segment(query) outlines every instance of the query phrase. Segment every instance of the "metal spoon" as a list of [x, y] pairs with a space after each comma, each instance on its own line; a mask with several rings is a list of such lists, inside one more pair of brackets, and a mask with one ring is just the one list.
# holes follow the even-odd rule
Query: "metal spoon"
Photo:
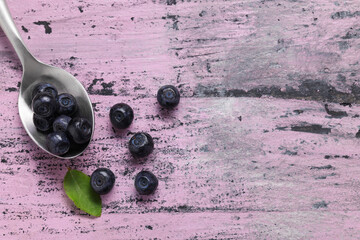
[[79, 155], [85, 150], [89, 143], [82, 145], [77, 149], [70, 150], [68, 153], [62, 156], [57, 156], [49, 152], [46, 148], [46, 134], [37, 131], [33, 123], [33, 112], [31, 108], [31, 94], [34, 86], [40, 82], [47, 82], [53, 84], [57, 89], [60, 94], [64, 92], [72, 94], [76, 98], [78, 105], [78, 115], [88, 119], [92, 124], [92, 132], [94, 132], [94, 114], [91, 102], [86, 91], [80, 82], [73, 76], [64, 70], [44, 64], [39, 61], [27, 50], [13, 21], [7, 6], [5, 0], [0, 0], [0, 25], [16, 52], [20, 60], [23, 67], [23, 73], [18, 102], [18, 108], [20, 117], [23, 125], [27, 133], [36, 144], [45, 151], [54, 156], [66, 159], [73, 158]]

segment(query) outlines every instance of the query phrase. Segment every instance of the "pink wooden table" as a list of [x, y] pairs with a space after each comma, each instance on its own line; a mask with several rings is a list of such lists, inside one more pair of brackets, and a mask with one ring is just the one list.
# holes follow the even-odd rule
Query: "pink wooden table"
[[[4, 35], [0, 32], [0, 91], [1, 97], [0, 126], [0, 239], [360, 239], [360, 139], [355, 138], [360, 126], [360, 56], [360, 1], [317, 0], [313, 1], [281, 0], [274, 1], [260, 0], [237, 1], [215, 0], [146, 0], [101, 1], [9, 0], [8, 5], [25, 42], [34, 55], [44, 62], [66, 69], [80, 80], [89, 92], [96, 114], [96, 130], [92, 143], [83, 156], [73, 160], [61, 160], [50, 157], [33, 144], [21, 125], [17, 109], [18, 91], [22, 73], [20, 63]], [[64, 193], [62, 182], [68, 166], [90, 174], [98, 167], [110, 167], [117, 176], [115, 189], [103, 199], [103, 215], [99, 218], [92, 218], [77, 209]], [[126, 145], [131, 133], [137, 131], [147, 131], [155, 138], [156, 150], [144, 163], [135, 163], [129, 155]], [[129, 130], [114, 132], [108, 120], [109, 107], [118, 102], [127, 102], [135, 109], [135, 120]], [[183, 97], [178, 108], [171, 113], [159, 109], [155, 96], [158, 87], [169, 83], [178, 86]], [[155, 195], [147, 198], [137, 195], [133, 186], [134, 177], [141, 169], [147, 169], [159, 176], [159, 188]]]

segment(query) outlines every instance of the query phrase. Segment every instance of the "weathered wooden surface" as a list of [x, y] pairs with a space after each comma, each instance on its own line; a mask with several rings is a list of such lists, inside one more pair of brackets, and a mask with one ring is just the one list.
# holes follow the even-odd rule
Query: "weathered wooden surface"
[[[314, 1], [253, 1], [178, 1], [174, 0], [134, 1], [35, 1], [9, 0], [8, 5], [27, 46], [41, 61], [64, 68], [76, 76], [89, 91], [96, 113], [96, 132], [92, 143], [83, 156], [73, 160], [58, 160], [43, 153], [32, 143], [22, 127], [17, 111], [18, 88], [21, 77], [21, 66], [3, 33], [0, 33], [0, 90], [1, 94], [0, 167], [0, 239], [15, 239], [226, 239], [360, 239], [360, 202], [359, 197], [360, 183], [359, 140], [355, 137], [360, 125], [359, 53], [360, 43], [360, 1]], [[103, 197], [103, 214], [101, 218], [92, 218], [77, 210], [64, 194], [62, 182], [68, 166], [89, 174], [98, 167], [109, 167], [117, 174], [116, 186], [110, 195]], [[145, 162], [134, 162], [127, 150], [126, 143], [133, 131], [147, 131], [155, 137], [156, 150]], [[113, 132], [108, 117], [109, 107], [118, 102], [127, 102], [135, 109], [135, 122], [127, 131]], [[133, 186], [134, 175], [142, 169], [152, 170], [161, 179], [156, 195], [145, 198], [137, 195]], [[172, 112], [161, 110], [156, 103], [155, 94], [160, 86], [168, 83], [179, 86], [183, 97], [178, 108]]]

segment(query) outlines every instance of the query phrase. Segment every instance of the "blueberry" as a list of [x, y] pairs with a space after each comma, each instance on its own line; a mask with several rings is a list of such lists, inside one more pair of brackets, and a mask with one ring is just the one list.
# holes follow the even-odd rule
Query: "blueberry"
[[140, 195], [149, 195], [153, 193], [156, 189], [158, 185], [158, 180], [155, 175], [148, 171], [142, 171], [138, 173], [135, 179], [135, 187], [137, 191]]
[[57, 110], [57, 104], [56, 100], [51, 94], [46, 92], [42, 92], [42, 93], [37, 94], [32, 101], [32, 108], [35, 113], [36, 114], [42, 117], [49, 117], [54, 116]]
[[64, 115], [61, 115], [57, 117], [53, 123], [52, 128], [53, 126], [53, 131], [59, 131], [66, 132], [67, 129], [70, 122], [72, 118], [68, 116]]
[[71, 120], [68, 126], [67, 131], [67, 132], [70, 137], [75, 143], [80, 144], [86, 143], [90, 140], [92, 133], [92, 125], [88, 120], [84, 118], [76, 117]]
[[39, 93], [47, 92], [49, 93], [55, 98], [57, 97], [58, 93], [57, 89], [51, 84], [47, 83], [39, 83], [33, 88], [32, 95], [32, 99]]
[[91, 181], [90, 179], [91, 186], [95, 192], [101, 195], [109, 193], [113, 187], [115, 182], [115, 177], [114, 173], [110, 170], [106, 168], [99, 168], [93, 172], [91, 176]]
[[116, 128], [120, 129], [124, 129], [130, 126], [133, 120], [134, 116], [132, 108], [128, 105], [124, 103], [118, 103], [120, 104], [116, 104], [111, 108], [110, 113], [110, 118], [112, 125]]
[[137, 157], [143, 157], [147, 156], [153, 151], [154, 147], [154, 145], [152, 137], [147, 133], [139, 132], [141, 133], [137, 133], [130, 139], [129, 144], [129, 149], [132, 155], [136, 156]]
[[47, 135], [47, 149], [52, 153], [56, 155], [63, 155], [69, 151], [70, 146], [70, 142], [68, 138], [64, 132], [53, 132]]
[[162, 86], [158, 91], [157, 96], [157, 100], [162, 107], [168, 108], [172, 108], [178, 105], [180, 100], [180, 94], [178, 90], [175, 86], [169, 85], [164, 85], [166, 86]]
[[70, 94], [66, 93], [63, 93], [59, 95], [58, 94], [57, 101], [59, 107], [58, 110], [58, 114], [61, 115], [66, 115], [70, 116], [74, 114], [77, 110], [77, 102], [74, 96]]
[[38, 131], [46, 132], [50, 130], [52, 126], [54, 119], [53, 117], [44, 118], [35, 114], [33, 114], [33, 122]]

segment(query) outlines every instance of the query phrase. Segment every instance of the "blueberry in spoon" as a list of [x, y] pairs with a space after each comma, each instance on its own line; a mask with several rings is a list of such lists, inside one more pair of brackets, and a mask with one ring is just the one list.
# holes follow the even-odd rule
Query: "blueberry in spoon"
[[33, 89], [32, 94], [32, 100], [38, 93], [42, 93], [45, 92], [49, 93], [55, 98], [57, 97], [58, 93], [57, 89], [51, 84], [43, 82], [36, 84]]
[[51, 94], [47, 92], [37, 94], [33, 99], [32, 102], [32, 108], [35, 114], [36, 114], [41, 117], [47, 118], [48, 117], [54, 116], [58, 108], [58, 106], [56, 100]]
[[89, 142], [91, 138], [92, 132], [92, 127], [91, 123], [85, 118], [77, 117], [71, 120], [68, 126], [67, 131], [68, 134], [73, 141], [78, 144], [83, 144]]
[[70, 94], [66, 93], [63, 93], [59, 95], [58, 94], [57, 99], [58, 108], [57, 113], [60, 115], [66, 115], [70, 116], [74, 114], [77, 110], [77, 102], [74, 96]]
[[47, 135], [47, 148], [52, 154], [60, 156], [65, 154], [69, 151], [70, 147], [70, 142], [68, 138], [64, 132], [53, 132]]
[[64, 115], [59, 115], [54, 121], [52, 127], [53, 127], [53, 131], [59, 131], [66, 132], [68, 128], [70, 122], [72, 118], [68, 116]]

